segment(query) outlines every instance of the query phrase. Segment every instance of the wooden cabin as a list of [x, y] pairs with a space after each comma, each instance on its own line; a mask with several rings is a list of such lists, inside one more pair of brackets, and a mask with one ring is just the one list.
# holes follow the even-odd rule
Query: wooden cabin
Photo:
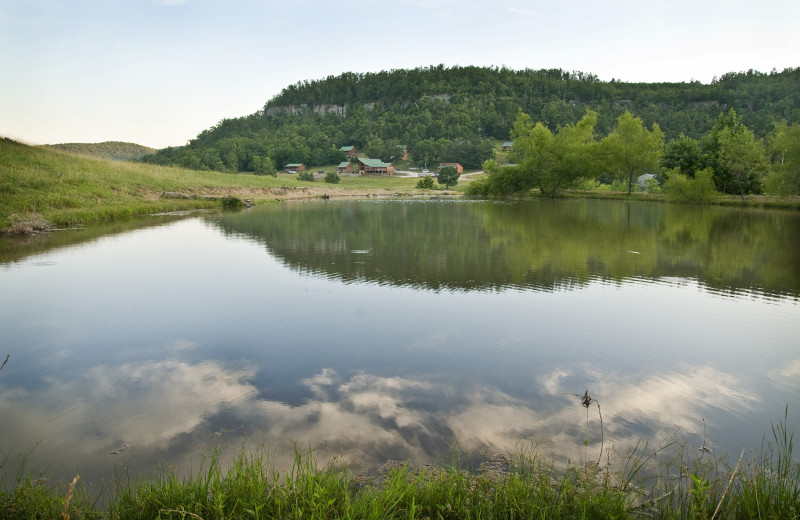
[[286, 173], [291, 174], [293, 174], [304, 171], [306, 170], [306, 166], [304, 164], [296, 163], [292, 163], [290, 164], [286, 164], [284, 168]]
[[384, 163], [379, 159], [359, 158], [358, 167], [359, 174], [366, 175], [394, 175], [395, 171], [395, 166], [391, 163]]
[[337, 173], [341, 174], [344, 173], [351, 173], [354, 169], [354, 165], [352, 162], [346, 161], [341, 163], [337, 166]]
[[346, 145], [341, 147], [340, 147], [339, 151], [343, 152], [349, 157], [355, 157], [359, 154], [355, 146], [351, 145]]

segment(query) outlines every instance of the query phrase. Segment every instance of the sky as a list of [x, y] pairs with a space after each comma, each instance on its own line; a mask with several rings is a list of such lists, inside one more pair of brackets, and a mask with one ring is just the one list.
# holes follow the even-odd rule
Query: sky
[[800, 66], [800, 3], [796, 0], [662, 0], [550, 1], [530, 0], [130, 0], [0, 0], [0, 135], [30, 144], [77, 142], [128, 141], [156, 148], [182, 145], [221, 120], [254, 113], [289, 84], [348, 72], [371, 72], [443, 64], [447, 66], [504, 66], [515, 70], [551, 68], [592, 73], [605, 82], [614, 79], [630, 82], [711, 82], [715, 76], [752, 69], [764, 72]]

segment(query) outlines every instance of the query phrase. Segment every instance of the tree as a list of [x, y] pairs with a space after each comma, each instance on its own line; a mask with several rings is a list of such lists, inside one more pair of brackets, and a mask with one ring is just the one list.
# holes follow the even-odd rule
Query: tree
[[767, 170], [767, 163], [763, 143], [755, 138], [752, 132], [742, 125], [741, 127], [727, 127], [722, 129], [719, 134], [719, 164], [726, 169], [739, 195], [743, 198], [745, 194], [761, 192], [761, 178]]
[[460, 174], [455, 167], [451, 166], [444, 166], [439, 172], [437, 180], [439, 184], [443, 184], [446, 188], [457, 185]]
[[617, 127], [603, 141], [603, 151], [609, 167], [617, 177], [624, 179], [628, 185], [628, 193], [632, 193], [634, 179], [643, 174], [652, 172], [658, 169], [664, 146], [664, 135], [657, 123], [653, 124], [650, 132], [645, 128], [641, 119], [627, 111], [617, 118]]
[[340, 182], [340, 176], [334, 171], [331, 171], [327, 172], [324, 179], [326, 183], [337, 184]]
[[251, 160], [251, 166], [255, 174], [260, 175], [269, 175], [277, 178], [277, 170], [274, 163], [270, 157], [262, 157], [255, 155]]
[[702, 161], [700, 145], [697, 140], [682, 134], [679, 137], [668, 142], [661, 158], [661, 166], [667, 170], [678, 168], [681, 173], [689, 177], [694, 177], [696, 171], [701, 168]]
[[763, 146], [760, 141], [756, 140], [753, 134], [742, 122], [742, 117], [736, 114], [735, 109], [731, 109], [726, 113], [720, 113], [716, 123], [709, 133], [702, 137], [701, 143], [704, 155], [704, 163], [714, 170], [714, 181], [719, 192], [742, 195], [761, 192], [761, 177], [766, 169], [766, 158]]
[[594, 176], [597, 167], [596, 152], [597, 144], [594, 138], [594, 129], [597, 119], [596, 112], [588, 111], [577, 124], [570, 124], [559, 128], [555, 135], [539, 121], [532, 126], [530, 117], [525, 114], [520, 114], [512, 129], [513, 148], [520, 162], [516, 171], [533, 186], [539, 188], [543, 195], [553, 197], [560, 191], [574, 186], [579, 179]]
[[769, 192], [784, 195], [800, 195], [800, 124], [788, 125], [785, 120], [777, 124], [769, 142], [770, 148], [774, 161], [770, 172], [764, 180], [765, 187]]

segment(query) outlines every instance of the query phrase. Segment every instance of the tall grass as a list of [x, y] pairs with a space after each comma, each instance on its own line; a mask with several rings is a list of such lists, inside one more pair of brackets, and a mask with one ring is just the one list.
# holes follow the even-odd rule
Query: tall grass
[[390, 462], [369, 473], [356, 473], [342, 458], [320, 465], [311, 450], [295, 450], [294, 459], [285, 471], [277, 471], [265, 448], [245, 449], [244, 444], [224, 466], [221, 446], [211, 449], [198, 469], [183, 478], [167, 466], [152, 478], [132, 477], [121, 467], [101, 509], [84, 489], [62, 482], [50, 487], [21, 472], [12, 488], [0, 492], [0, 518], [103, 518], [119, 520], [136, 519], [312, 519], [317, 518], [402, 519], [557, 518], [607, 519], [646, 518], [675, 519], [794, 519], [800, 516], [800, 465], [793, 458], [793, 434], [788, 432], [785, 418], [772, 427], [772, 436], [756, 454], [746, 457], [742, 453], [735, 465], [709, 452], [690, 448], [678, 435], [654, 451], [644, 441], [629, 453], [618, 457], [611, 446], [603, 463], [559, 467], [532, 445], [522, 445], [510, 454], [497, 454], [475, 467], [446, 464], [414, 466], [407, 462]]

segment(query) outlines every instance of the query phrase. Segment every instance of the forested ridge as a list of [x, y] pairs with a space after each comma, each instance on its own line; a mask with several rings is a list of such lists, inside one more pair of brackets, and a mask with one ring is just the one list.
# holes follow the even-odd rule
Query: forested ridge
[[505, 68], [477, 67], [448, 67], [439, 66], [365, 73], [346, 72], [340, 75], [289, 85], [256, 112], [247, 116], [223, 120], [180, 147], [166, 148], [144, 158], [147, 162], [178, 165], [198, 170], [243, 171], [271, 173], [289, 163], [303, 163], [310, 166], [337, 163], [346, 159], [339, 147], [352, 144], [366, 156], [395, 162], [404, 145], [415, 163], [458, 162], [468, 168], [479, 168], [494, 152], [498, 141], [507, 140], [520, 111], [553, 130], [576, 122], [590, 110], [596, 114], [595, 134], [611, 134], [620, 115], [630, 112], [649, 127], [656, 122], [668, 142], [684, 136], [697, 140], [712, 130], [721, 114], [733, 109], [743, 123], [758, 139], [766, 136], [783, 119], [791, 124], [800, 121], [800, 67], [765, 73], [752, 70], [727, 73], [707, 84], [694, 81], [686, 83], [631, 83], [599, 80], [595, 75], [558, 69], [517, 71]]

